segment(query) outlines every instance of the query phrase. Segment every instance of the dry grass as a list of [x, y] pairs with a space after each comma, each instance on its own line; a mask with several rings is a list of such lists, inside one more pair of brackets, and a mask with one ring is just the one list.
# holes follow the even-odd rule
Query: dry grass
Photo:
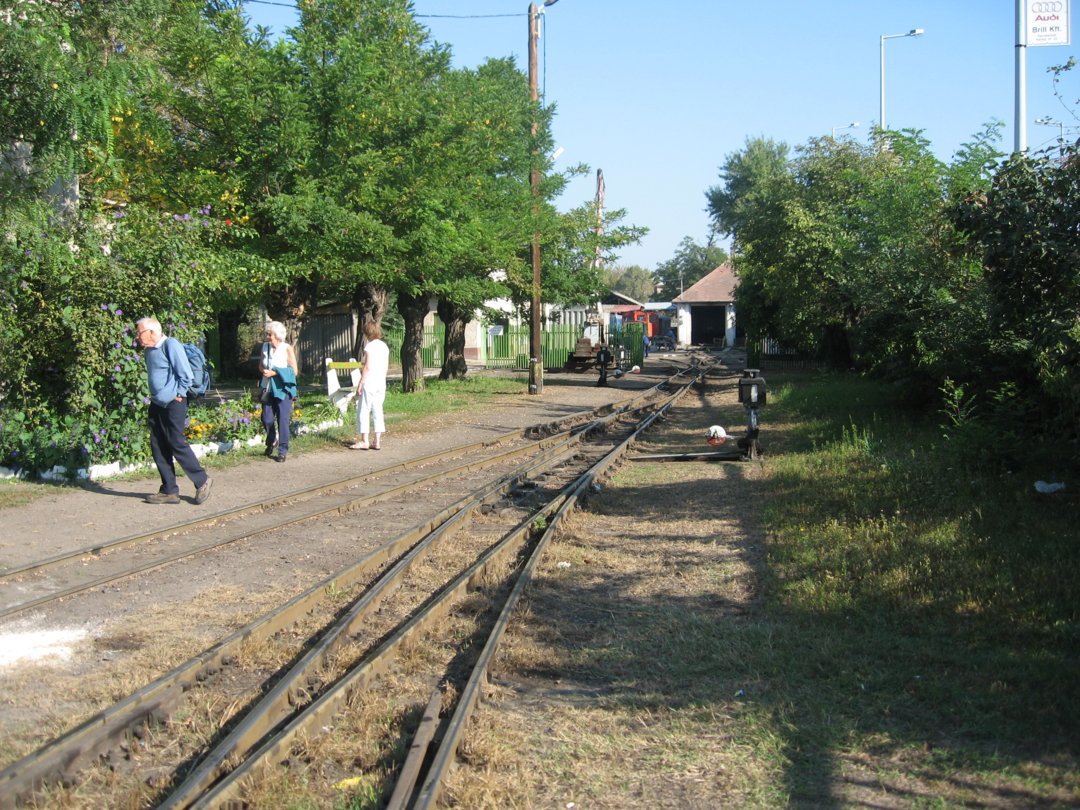
[[[1047, 577], [1034, 592], [1011, 586], [1043, 569], [1061, 516], [1033, 514], [994, 538], [996, 508], [981, 487], [953, 486], [956, 470], [929, 467], [931, 437], [885, 407], [881, 423], [866, 423], [867, 389], [828, 398], [848, 380], [804, 381], [801, 413], [773, 403], [764, 437], [771, 446], [766, 464], [626, 463], [551, 549], [497, 666], [494, 683], [467, 740], [465, 763], [451, 776], [451, 801], [469, 808], [843, 807], [920, 808], [1077, 806], [1080, 784], [1075, 752], [1075, 678], [1067, 680], [1075, 653], [1058, 640], [1075, 631], [1075, 598], [1057, 612], [1067, 618], [1045, 628], [1031, 618], [1059, 593], [1075, 592], [1075, 577]], [[670, 417], [642, 453], [699, 450], [705, 423], [719, 423], [738, 434], [739, 411], [706, 393], [696, 414], [691, 407]], [[954, 530], [959, 502], [981, 533], [973, 540]], [[988, 622], [970, 607], [981, 594], [1000, 622]], [[1014, 565], [987, 565], [994, 551]], [[1010, 492], [1008, 478], [987, 490]], [[1075, 557], [1062, 546], [1055, 554], [1062, 561]]]
[[[453, 802], [469, 808], [590, 807], [708, 808], [760, 799], [768, 803], [777, 774], [771, 759], [738, 739], [736, 733], [749, 708], [740, 697], [760, 679], [739, 670], [752, 639], [739, 627], [761, 618], [758, 578], [764, 545], [754, 506], [760, 487], [760, 465], [698, 462], [628, 462], [572, 520], [548, 553], [494, 670], [494, 684], [467, 741], [466, 765], [453, 773], [448, 790]], [[733, 424], [740, 413], [729, 396], [707, 397], [706, 408], [677, 408], [641, 453], [699, 451], [709, 423]]]

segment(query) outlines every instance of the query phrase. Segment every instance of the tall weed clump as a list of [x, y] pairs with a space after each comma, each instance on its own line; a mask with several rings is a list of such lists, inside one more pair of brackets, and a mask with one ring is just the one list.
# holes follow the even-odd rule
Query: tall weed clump
[[[975, 404], [959, 386], [945, 389], [939, 421], [904, 411], [887, 397], [888, 388], [858, 378], [831, 376], [795, 379], [770, 400], [768, 420], [786, 424], [794, 451], [768, 457], [771, 494], [764, 508], [769, 534], [769, 588], [774, 609], [800, 627], [800, 646], [829, 648], [837, 677], [857, 677], [865, 694], [847, 694], [835, 711], [851, 713], [853, 727], [865, 722], [866, 702], [891, 702], [890, 732], [908, 740], [939, 733], [943, 725], [965, 740], [1006, 739], [1024, 746], [1074, 745], [1080, 726], [1080, 684], [1074, 676], [1080, 661], [1080, 547], [1073, 495], [1039, 496], [1032, 484], [1051, 466], [1077, 486], [1067, 447], [1026, 454], [1022, 437], [1009, 434], [1007, 426], [979, 418]], [[820, 674], [808, 672], [807, 689]]]

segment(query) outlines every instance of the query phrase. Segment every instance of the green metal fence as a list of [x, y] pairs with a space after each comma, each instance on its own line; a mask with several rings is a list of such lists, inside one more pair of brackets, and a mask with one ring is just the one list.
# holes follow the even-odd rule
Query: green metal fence
[[[445, 334], [445, 326], [437, 319], [432, 327], [425, 327], [420, 353], [424, 368], [442, 368], [443, 359]], [[388, 329], [383, 335], [383, 341], [388, 345], [390, 352], [390, 363], [392, 367], [400, 368], [401, 349], [404, 339], [404, 328]]]
[[621, 325], [610, 325], [607, 329], [607, 342], [617, 361], [619, 357], [619, 348], [625, 349], [625, 361], [624, 365], [628, 368], [634, 365], [642, 365], [644, 358], [644, 343], [643, 339], [645, 324], [632, 322]]
[[762, 369], [782, 370], [811, 369], [821, 365], [810, 352], [800, 351], [784, 347], [777, 341], [768, 337], [748, 339], [746, 343], [747, 357], [747, 366]]
[[[529, 325], [504, 327], [500, 334], [487, 333], [486, 368], [508, 368], [526, 371], [529, 363], [531, 329]], [[541, 343], [545, 370], [562, 370], [566, 365], [568, 357], [574, 350], [583, 330], [580, 325], [553, 324], [542, 330]], [[607, 341], [615, 356], [619, 357], [618, 348], [625, 347], [626, 366], [639, 365], [643, 362], [643, 323], [631, 323], [620, 326], [609, 326], [606, 331]], [[442, 368], [444, 356], [445, 326], [436, 319], [434, 325], [424, 329], [421, 356], [424, 368]], [[400, 356], [404, 335], [404, 328], [386, 329], [382, 338], [389, 348], [391, 368], [400, 369]]]
[[[504, 327], [500, 335], [488, 333], [487, 339], [486, 368], [511, 368], [527, 371], [530, 357], [531, 327], [527, 325]], [[581, 336], [582, 331], [581, 326], [558, 324], [543, 329], [541, 333], [541, 345], [544, 367], [548, 369], [562, 369], [566, 364], [569, 353], [573, 351], [577, 341]]]

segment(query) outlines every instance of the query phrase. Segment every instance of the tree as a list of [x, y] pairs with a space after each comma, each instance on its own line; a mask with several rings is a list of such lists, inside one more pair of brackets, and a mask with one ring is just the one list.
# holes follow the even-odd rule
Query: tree
[[972, 264], [951, 250], [956, 240], [942, 213], [949, 198], [985, 180], [994, 155], [992, 144], [998, 128], [990, 126], [947, 167], [931, 154], [928, 142], [916, 131], [890, 133], [890, 149], [862, 146], [850, 140], [815, 139], [798, 149], [796, 158], [788, 160], [786, 147], [762, 140], [750, 142], [742, 153], [730, 156], [720, 172], [725, 184], [709, 191], [710, 209], [718, 228], [733, 234], [739, 251], [735, 261], [740, 280], [737, 296], [740, 318], [751, 334], [766, 335], [797, 349], [816, 352], [837, 363], [916, 383], [912, 390], [930, 391], [945, 369], [956, 362], [955, 347], [977, 341], [980, 292]]
[[[103, 460], [135, 460], [146, 448], [143, 403], [145, 376], [133, 346], [132, 321], [141, 315], [156, 314], [173, 336], [191, 339], [209, 323], [224, 261], [222, 222], [203, 220], [195, 209], [176, 207], [150, 191], [149, 173], [138, 167], [151, 140], [132, 133], [141, 115], [151, 130], [173, 113], [153, 101], [167, 74], [162, 55], [182, 32], [202, 24], [198, 3], [149, 1], [138, 3], [28, 3], [4, 22], [0, 45], [0, 71], [8, 89], [0, 118], [0, 139], [11, 159], [0, 172], [0, 213], [3, 232], [0, 260], [7, 271], [0, 281], [0, 348], [11, 360], [0, 383], [0, 461], [32, 473], [61, 463], [70, 469]], [[42, 203], [41, 191], [51, 187], [52, 203]], [[57, 194], [64, 204], [58, 217]]]
[[676, 253], [672, 258], [658, 265], [653, 275], [655, 285], [662, 288], [661, 296], [666, 300], [671, 300], [729, 259], [725, 250], [714, 244], [711, 237], [705, 246], [697, 244], [690, 236], [683, 238]]
[[641, 302], [648, 302], [655, 292], [655, 282], [652, 274], [647, 270], [637, 265], [622, 266], [606, 271], [605, 277], [607, 286], [612, 290], [621, 293]]
[[437, 313], [446, 327], [441, 380], [465, 376], [465, 327], [486, 301], [510, 295], [503, 279], [520, 271], [520, 246], [530, 237], [527, 218], [521, 215], [532, 206], [529, 178], [531, 163], [528, 135], [533, 109], [529, 101], [527, 79], [509, 58], [488, 61], [477, 69], [452, 71], [440, 85], [443, 111], [436, 136], [443, 162], [432, 165], [430, 200], [439, 203], [444, 223], [452, 227], [442, 247], [442, 271], [431, 278], [432, 290], [438, 296]]
[[106, 176], [113, 163], [113, 122], [140, 97], [157, 68], [156, 44], [198, 16], [196, 3], [144, 0], [138, 3], [20, 3], [6, 12], [0, 39], [0, 80], [6, 91], [0, 95], [0, 144], [15, 172], [0, 171], [0, 203], [17, 199], [19, 192], [37, 193], [52, 186], [52, 196], [67, 195], [70, 209], [77, 205], [79, 184], [90, 174]]
[[236, 369], [247, 355], [236, 336], [241, 314], [251, 305], [264, 304], [274, 318], [284, 321], [291, 335], [298, 334], [305, 314], [314, 303], [318, 285], [293, 219], [279, 219], [281, 198], [298, 193], [313, 146], [313, 127], [297, 66], [286, 43], [271, 44], [265, 31], [252, 33], [238, 9], [212, 3], [205, 14], [178, 32], [163, 55], [165, 80], [155, 85], [149, 102], [135, 109], [122, 126], [120, 137], [131, 157], [128, 188], [117, 191], [120, 198], [155, 200], [178, 210], [199, 209], [204, 219], [226, 223], [230, 238], [221, 246], [216, 273], [205, 281], [217, 290], [214, 300], [223, 344], [234, 347], [232, 354], [221, 358], [227, 370]]
[[1074, 434], [1080, 417], [1080, 247], [1075, 237], [1080, 225], [1080, 159], [1074, 146], [1059, 153], [1057, 149], [1034, 155], [1014, 155], [999, 168], [989, 189], [974, 191], [950, 210], [953, 221], [972, 241], [969, 247], [984, 264], [988, 291], [988, 321], [992, 336], [992, 364], [980, 363], [988, 378], [999, 387], [1009, 382], [1029, 400], [1040, 405], [1046, 429]]

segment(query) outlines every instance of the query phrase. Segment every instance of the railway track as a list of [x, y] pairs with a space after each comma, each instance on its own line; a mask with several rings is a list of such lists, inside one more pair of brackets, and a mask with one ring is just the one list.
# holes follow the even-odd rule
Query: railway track
[[[304, 780], [329, 785], [351, 777], [347, 764], [310, 754], [311, 740], [335, 737], [342, 715], [364, 702], [393, 707], [394, 721], [378, 742], [392, 761], [411, 739], [415, 748], [400, 768], [396, 789], [380, 786], [395, 807], [432, 807], [502, 631], [547, 542], [580, 497], [620, 458], [634, 438], [706, 372], [693, 367], [607, 413], [483, 444], [417, 460], [405, 469], [384, 471], [374, 492], [357, 493], [352, 479], [237, 511], [120, 542], [92, 554], [97, 558], [188, 538], [158, 558], [90, 574], [84, 583], [54, 590], [51, 598], [66, 598], [109, 577], [122, 577], [242, 539], [303, 521], [350, 518], [360, 510], [369, 521], [389, 520], [375, 510], [404, 498], [429, 500], [430, 515], [404, 532], [377, 538], [365, 555], [0, 772], [0, 806], [14, 806], [26, 798], [104, 790], [106, 805], [120, 802], [163, 807], [266, 806], [302, 770]], [[4, 580], [49, 577], [85, 554], [4, 573]], [[198, 741], [177, 733], [180, 717], [203, 730]], [[41, 605], [44, 595], [4, 608], [9, 613]], [[364, 738], [371, 730], [357, 728], [345, 736]]]
[[505, 433], [481, 442], [449, 449], [389, 466], [373, 473], [349, 476], [314, 487], [302, 488], [278, 497], [182, 522], [163, 528], [85, 547], [0, 570], [0, 620], [199, 554], [203, 554], [287, 525], [376, 506], [438, 483], [442, 496], [452, 492], [444, 483], [452, 478], [482, 477], [489, 469], [508, 468], [547, 447], [557, 444], [591, 421], [611, 413], [636, 408], [660, 396], [667, 382], [621, 402], [551, 423]]

